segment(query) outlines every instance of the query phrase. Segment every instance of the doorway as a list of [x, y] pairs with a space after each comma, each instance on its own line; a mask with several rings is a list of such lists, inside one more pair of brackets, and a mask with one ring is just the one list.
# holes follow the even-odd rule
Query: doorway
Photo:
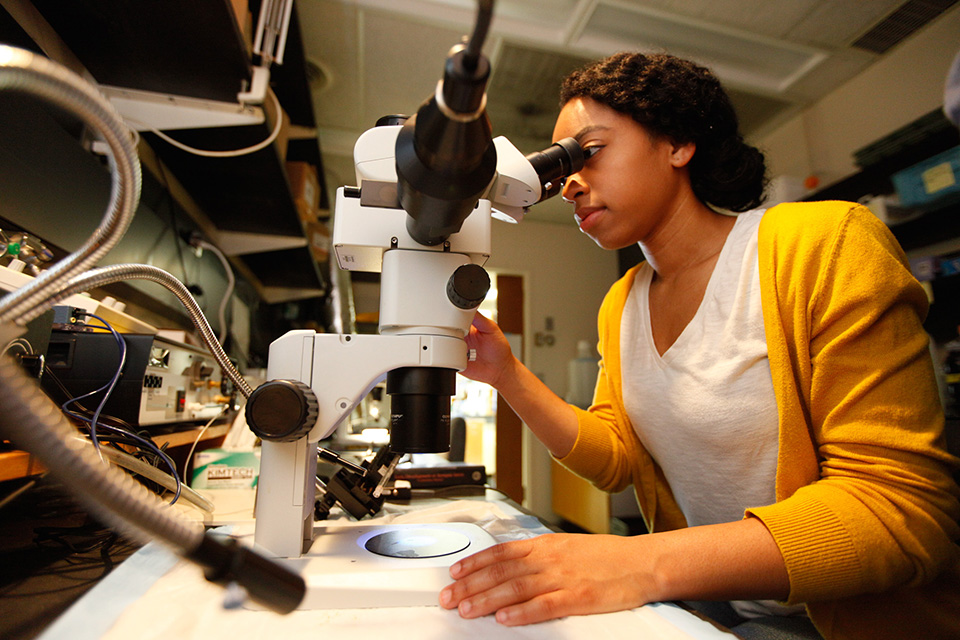
[[[522, 440], [522, 425], [519, 418], [488, 384], [472, 381], [458, 374], [457, 379], [457, 391], [451, 403], [451, 418], [462, 417], [466, 423], [466, 440], [464, 462], [468, 464], [482, 464], [485, 468], [490, 484], [518, 503], [523, 501], [522, 468], [523, 453]], [[492, 286], [489, 294], [480, 307], [481, 312], [498, 323], [510, 342], [515, 355], [523, 361], [523, 313], [524, 305], [522, 276], [491, 273]]]

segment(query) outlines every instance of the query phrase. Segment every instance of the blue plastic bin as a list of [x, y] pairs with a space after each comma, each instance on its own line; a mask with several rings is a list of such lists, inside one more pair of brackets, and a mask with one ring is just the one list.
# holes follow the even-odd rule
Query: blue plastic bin
[[960, 198], [960, 145], [934, 156], [894, 174], [891, 178], [900, 199], [900, 205], [907, 207], [926, 207], [945, 199]]

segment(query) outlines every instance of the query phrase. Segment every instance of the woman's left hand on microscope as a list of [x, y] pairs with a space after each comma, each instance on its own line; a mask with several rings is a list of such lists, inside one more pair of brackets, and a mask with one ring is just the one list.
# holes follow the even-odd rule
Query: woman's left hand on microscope
[[465, 370], [461, 372], [464, 376], [473, 380], [486, 383], [498, 389], [507, 370], [514, 359], [509, 343], [497, 324], [477, 311], [469, 332], [465, 339], [468, 349], [473, 352], [474, 360], [469, 361]]

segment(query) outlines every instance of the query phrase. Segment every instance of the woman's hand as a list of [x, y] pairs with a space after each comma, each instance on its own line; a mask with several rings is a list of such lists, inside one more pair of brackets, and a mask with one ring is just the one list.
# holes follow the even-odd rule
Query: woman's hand
[[550, 534], [531, 539], [501, 544], [480, 552], [453, 565], [449, 571], [456, 582], [440, 591], [440, 605], [448, 609], [457, 608], [463, 618], [474, 618], [495, 613], [497, 622], [509, 626], [529, 624], [565, 616], [616, 611], [636, 607], [657, 599], [657, 587], [651, 573], [632, 570], [630, 565], [637, 557], [636, 538], [602, 535]]
[[509, 343], [505, 336], [496, 323], [477, 312], [469, 332], [465, 339], [468, 349], [475, 350], [475, 359], [469, 362], [465, 370], [461, 372], [465, 377], [497, 387], [503, 373], [514, 359]]
[[463, 618], [473, 618], [495, 613], [497, 622], [510, 626], [534, 623], [565, 616], [618, 611], [666, 600], [696, 600], [787, 599], [790, 585], [783, 559], [765, 524], [751, 517], [735, 522], [686, 528], [667, 532], [632, 536], [553, 534], [494, 546], [455, 563], [449, 571], [455, 582], [441, 590], [440, 603], [445, 609], [457, 608]]

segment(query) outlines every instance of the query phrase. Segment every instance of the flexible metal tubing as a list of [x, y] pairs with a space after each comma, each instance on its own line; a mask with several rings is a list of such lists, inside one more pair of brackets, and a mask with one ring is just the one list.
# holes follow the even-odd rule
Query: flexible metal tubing
[[199, 547], [204, 533], [203, 527], [165, 508], [157, 497], [121, 469], [103, 463], [90, 445], [75, 439], [76, 430], [62, 414], [59, 407], [42, 392], [36, 383], [8, 355], [0, 356], [0, 417], [0, 432], [17, 446], [33, 453], [48, 467], [50, 474], [71, 490], [75, 497], [107, 524], [132, 540], [145, 544], [157, 539], [181, 553], [191, 553]]
[[142, 177], [138, 155], [126, 125], [109, 102], [89, 83], [60, 65], [28, 51], [0, 44], [0, 91], [14, 91], [33, 95], [57, 106], [78, 117], [100, 135], [110, 151], [108, 158], [112, 181], [110, 201], [104, 217], [92, 236], [77, 250], [40, 275], [35, 280], [0, 299], [0, 325], [12, 322], [24, 325], [23, 314], [43, 305], [61, 284], [93, 265], [119, 241], [129, 226], [139, 201]]
[[96, 268], [79, 275], [67, 283], [52, 299], [54, 303], [78, 292], [116, 282], [132, 279], [148, 280], [163, 285], [175, 295], [184, 307], [203, 341], [223, 371], [233, 382], [244, 397], [248, 398], [253, 390], [233, 364], [223, 349], [198, 304], [185, 286], [173, 276], [164, 270], [151, 265], [137, 264], [121, 264]]
[[[0, 358], [0, 432], [16, 444], [37, 456], [61, 482], [106, 523], [135, 540], [146, 543], [156, 538], [184, 554], [194, 553], [203, 539], [203, 527], [163, 508], [158, 498], [124, 472], [103, 464], [92, 448], [72, 439], [76, 432], [59, 409], [8, 355]], [[21, 49], [0, 45], [0, 89], [32, 94], [77, 116], [101, 135], [110, 150], [109, 165], [113, 182], [109, 208], [99, 227], [79, 249], [30, 283], [0, 300], [0, 332], [14, 334], [13, 324], [25, 325], [24, 313], [37, 309], [46, 309], [62, 284], [97, 261], [118, 242], [128, 228], [139, 199], [141, 180], [139, 159], [122, 119], [93, 86], [60, 65]]]

